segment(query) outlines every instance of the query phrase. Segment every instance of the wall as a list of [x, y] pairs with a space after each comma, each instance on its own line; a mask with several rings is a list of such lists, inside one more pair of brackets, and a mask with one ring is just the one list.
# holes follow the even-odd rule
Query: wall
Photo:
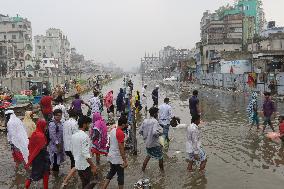
[[[75, 79], [77, 77], [73, 76], [51, 76], [49, 77], [26, 78], [12, 78], [14, 79], [8, 78], [2, 78], [0, 79], [0, 83], [2, 87], [8, 87], [8, 89], [12, 91], [17, 93], [21, 91], [22, 90], [26, 90], [27, 88], [27, 81], [31, 80], [38, 81], [49, 81], [51, 88], [55, 87], [58, 84], [63, 84], [65, 80]], [[86, 74], [82, 75], [82, 79], [87, 79], [88, 77]]]
[[[198, 80], [201, 85], [206, 85], [210, 86], [227, 88], [231, 88], [235, 86], [238, 91], [246, 92], [251, 91], [256, 91], [262, 93], [265, 91], [271, 91], [268, 87], [270, 83], [270, 81], [274, 80], [277, 81], [277, 94], [283, 96], [284, 94], [284, 72], [279, 72], [281, 73], [273, 74], [257, 74], [257, 83], [255, 88], [249, 88], [251, 87], [247, 84], [248, 78], [248, 74], [221, 74], [213, 73], [197, 75], [196, 76], [197, 82]], [[235, 84], [234, 82], [235, 79]]]

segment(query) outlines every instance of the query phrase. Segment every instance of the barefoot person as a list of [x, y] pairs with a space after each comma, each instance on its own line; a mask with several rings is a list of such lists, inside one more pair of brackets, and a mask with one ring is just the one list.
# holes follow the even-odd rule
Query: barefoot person
[[94, 113], [93, 116], [93, 125], [90, 131], [90, 135], [92, 143], [91, 148], [91, 152], [96, 155], [96, 163], [99, 164], [100, 164], [100, 155], [107, 155], [108, 153], [107, 142], [107, 126], [100, 113]]
[[43, 183], [44, 189], [48, 189], [49, 172], [50, 168], [49, 154], [47, 150], [47, 139], [45, 135], [45, 131], [47, 127], [47, 123], [44, 119], [40, 119], [37, 121], [35, 133], [33, 132], [30, 138], [28, 147], [29, 151], [28, 163], [27, 163], [26, 167], [32, 166], [32, 170], [29, 179], [26, 180], [25, 187], [27, 189], [29, 189], [32, 181], [38, 181], [43, 178]]
[[275, 131], [271, 120], [275, 117], [276, 110], [275, 107], [274, 103], [271, 99], [271, 94], [269, 92], [265, 92], [264, 95], [265, 95], [265, 99], [263, 105], [263, 109], [264, 123], [263, 132], [264, 134], [267, 125], [269, 125], [273, 132]]
[[155, 107], [151, 107], [149, 111], [150, 114], [150, 118], [144, 120], [140, 128], [139, 134], [142, 135], [146, 145], [147, 156], [146, 157], [143, 164], [142, 171], [145, 171], [147, 165], [150, 159], [153, 158], [159, 160], [159, 166], [161, 171], [164, 171], [163, 160], [163, 156], [162, 147], [159, 142], [159, 135], [160, 137], [161, 133], [159, 130], [159, 124], [157, 120], [158, 118], [158, 113], [159, 109]]
[[169, 132], [170, 122], [173, 116], [172, 115], [172, 108], [169, 104], [170, 101], [169, 98], [165, 98], [163, 104], [159, 106], [159, 123], [160, 125], [163, 129], [163, 134], [167, 142], [168, 140], [169, 142]]
[[71, 151], [71, 143], [72, 135], [76, 133], [78, 130], [77, 114], [76, 114], [75, 110], [71, 110], [73, 109], [69, 110], [69, 118], [63, 125], [63, 137], [65, 154], [70, 158], [71, 165], [71, 169], [68, 174], [66, 178], [64, 180], [62, 186], [66, 186], [68, 181], [74, 174], [76, 170], [75, 167], [75, 162], [74, 157]]
[[200, 170], [201, 172], [204, 171], [206, 164], [207, 160], [205, 152], [201, 147], [201, 141], [200, 132], [198, 128], [198, 126], [200, 123], [200, 115], [194, 115], [192, 118], [191, 123], [192, 121], [191, 125], [188, 126], [187, 131], [186, 151], [188, 155], [188, 159], [189, 161], [187, 170], [191, 172], [193, 171], [192, 165], [193, 166], [194, 161], [200, 161]]
[[18, 168], [19, 164], [23, 164], [27, 163], [28, 159], [29, 152], [28, 151], [28, 137], [24, 126], [21, 120], [15, 115], [13, 110], [6, 110], [5, 115], [7, 123], [7, 129], [8, 133], [7, 134], [8, 141], [11, 146], [12, 151], [12, 155], [16, 164], [16, 168]]
[[259, 121], [258, 110], [257, 97], [257, 93], [255, 92], [253, 92], [251, 98], [251, 99], [247, 108], [248, 115], [249, 119], [249, 123], [251, 124], [250, 131], [251, 129], [255, 123], [257, 127], [258, 130], [259, 128]]
[[93, 182], [94, 176], [95, 173], [96, 175], [96, 167], [91, 158], [90, 151], [90, 143], [89, 136], [85, 133], [89, 130], [89, 126], [92, 122], [92, 119], [86, 116], [82, 116], [78, 119], [79, 131], [72, 135], [72, 150], [71, 150], [75, 160], [75, 167], [78, 172], [82, 185], [82, 189], [91, 189], [97, 184]]
[[110, 147], [108, 156], [108, 160], [110, 163], [110, 170], [107, 175], [106, 178], [105, 185], [104, 183], [103, 189], [107, 188], [109, 184], [111, 179], [113, 178], [116, 173], [118, 177], [117, 179], [118, 183], [118, 187], [119, 189], [123, 189], [124, 185], [124, 170], [128, 165], [126, 158], [124, 144], [124, 138], [125, 138], [123, 130], [128, 127], [127, 126], [127, 118], [123, 116], [119, 118], [117, 128], [112, 129], [110, 133]]

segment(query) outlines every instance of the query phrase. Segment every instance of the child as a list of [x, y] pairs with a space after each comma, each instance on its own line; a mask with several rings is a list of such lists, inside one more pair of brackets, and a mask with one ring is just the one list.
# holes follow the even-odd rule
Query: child
[[199, 132], [198, 126], [200, 123], [200, 115], [193, 115], [192, 119], [191, 123], [192, 122], [190, 126], [188, 126], [187, 131], [186, 151], [188, 154], [188, 158], [189, 162], [188, 164], [188, 168], [187, 168], [189, 172], [193, 172], [193, 168], [192, 168], [194, 161], [200, 161], [200, 167], [199, 171], [202, 173], [205, 169], [206, 164], [207, 160], [206, 154], [204, 150], [201, 147], [200, 130]]
[[280, 139], [282, 140], [282, 144], [284, 144], [284, 116], [279, 116], [279, 127]]
[[251, 98], [251, 99], [248, 106], [247, 110], [250, 124], [251, 124], [250, 131], [254, 124], [258, 125], [257, 126], [257, 129], [259, 129], [259, 123], [258, 110], [257, 97], [257, 93], [255, 92], [253, 92]]
[[253, 113], [252, 120], [252, 124], [250, 130], [255, 123], [257, 127], [257, 130], [261, 129], [259, 127], [259, 123], [258, 108], [257, 104], [256, 102], [253, 106]]

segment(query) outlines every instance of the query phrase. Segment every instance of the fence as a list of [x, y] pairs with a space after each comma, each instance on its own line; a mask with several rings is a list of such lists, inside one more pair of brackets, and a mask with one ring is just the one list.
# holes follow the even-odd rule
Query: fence
[[262, 73], [260, 74], [256, 74], [257, 78], [256, 84], [255, 88], [251, 88], [248, 84], [248, 74], [228, 74], [212, 73], [202, 74], [196, 77], [200, 84], [214, 87], [227, 88], [232, 88], [234, 87], [239, 91], [247, 92], [252, 90], [263, 93], [265, 91], [271, 91], [268, 87], [271, 81], [276, 81], [276, 90], [278, 95], [284, 95], [284, 72], [279, 72], [281, 73], [275, 73], [266, 74]]
[[0, 79], [0, 83], [2, 87], [6, 87], [10, 90], [17, 93], [21, 91], [22, 90], [26, 90], [28, 86], [27, 83], [27, 81], [33, 80], [34, 81], [46, 81], [50, 83], [51, 87], [52, 88], [58, 84], [63, 84], [65, 80], [68, 80], [76, 78], [75, 76], [52, 76], [48, 77], [42, 77], [24, 78], [2, 78]]

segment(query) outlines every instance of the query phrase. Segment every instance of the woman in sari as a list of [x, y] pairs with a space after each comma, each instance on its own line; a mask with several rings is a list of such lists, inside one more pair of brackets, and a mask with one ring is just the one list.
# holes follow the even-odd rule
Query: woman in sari
[[7, 129], [8, 133], [7, 134], [8, 142], [10, 143], [12, 151], [12, 155], [16, 164], [16, 168], [18, 168], [19, 164], [24, 163], [24, 164], [28, 162], [28, 157], [29, 153], [28, 148], [28, 137], [24, 126], [21, 120], [18, 118], [16, 116], [12, 110], [8, 110], [5, 112], [5, 116], [7, 121]]
[[32, 166], [32, 170], [29, 179], [26, 180], [25, 187], [26, 189], [30, 188], [31, 182], [34, 181], [38, 181], [43, 178], [43, 183], [44, 189], [48, 189], [49, 172], [50, 168], [49, 154], [47, 150], [47, 139], [45, 135], [45, 131], [47, 127], [47, 123], [44, 119], [40, 119], [37, 121], [36, 130], [32, 134], [29, 141], [29, 147], [28, 145], [29, 153], [28, 162], [26, 166], [27, 167]]
[[36, 125], [32, 119], [33, 115], [33, 112], [31, 111], [27, 111], [26, 110], [25, 115], [23, 122], [24, 125], [27, 133], [28, 138], [30, 138], [30, 137], [35, 130], [36, 129]]
[[108, 150], [107, 143], [108, 143], [107, 136], [107, 126], [100, 113], [94, 113], [93, 116], [93, 126], [90, 132], [90, 135], [92, 143], [91, 148], [91, 152], [94, 154], [96, 154], [96, 161], [98, 165], [100, 162], [100, 155], [106, 155], [108, 154]]

